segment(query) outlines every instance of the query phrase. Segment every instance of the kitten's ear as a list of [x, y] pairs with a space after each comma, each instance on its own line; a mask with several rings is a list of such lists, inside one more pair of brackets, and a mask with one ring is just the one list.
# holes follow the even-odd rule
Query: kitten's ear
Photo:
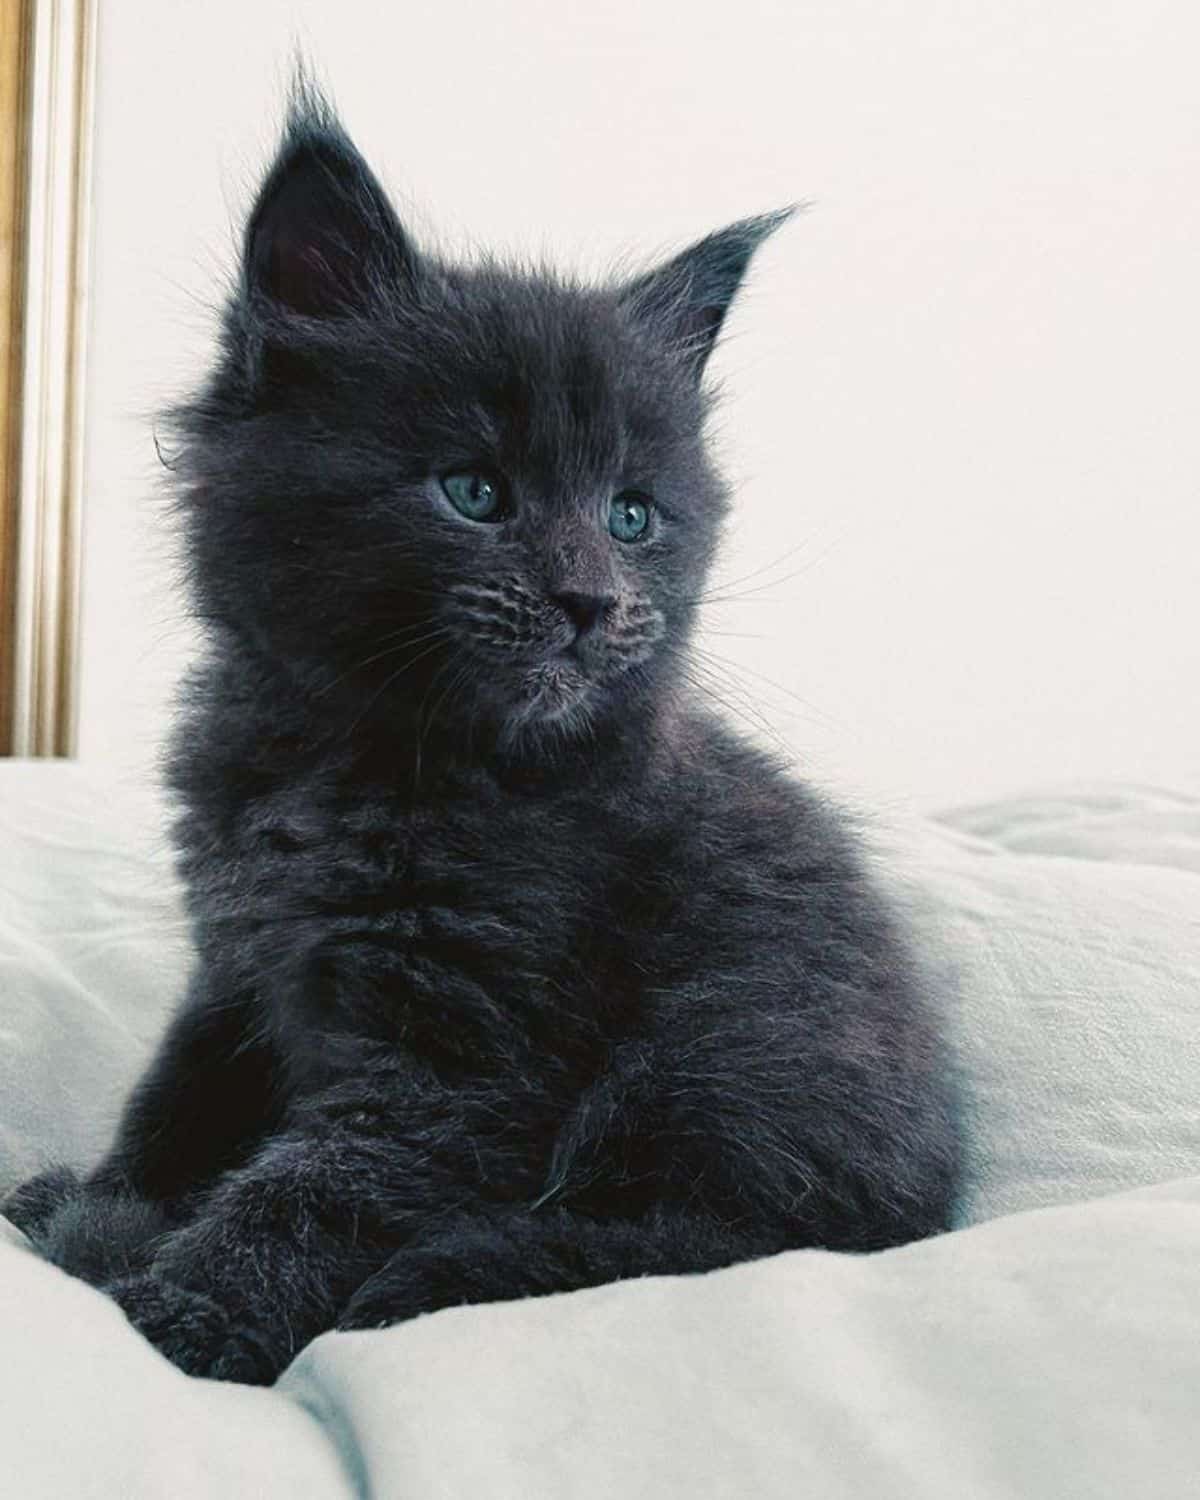
[[243, 260], [244, 285], [252, 300], [262, 299], [287, 311], [316, 317], [361, 312], [371, 305], [376, 289], [412, 275], [417, 258], [381, 187], [325, 102], [307, 87], [295, 93], [283, 142], [259, 193], [246, 230]]
[[709, 235], [663, 265], [638, 278], [625, 289], [625, 300], [665, 341], [683, 355], [698, 379], [711, 353], [729, 307], [744, 277], [752, 256], [760, 244], [795, 213], [795, 206], [775, 212], [746, 219]]

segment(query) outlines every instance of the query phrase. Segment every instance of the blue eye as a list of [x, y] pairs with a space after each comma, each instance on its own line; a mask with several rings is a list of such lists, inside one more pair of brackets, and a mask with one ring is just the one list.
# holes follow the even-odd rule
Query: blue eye
[[494, 523], [503, 520], [507, 513], [505, 496], [499, 480], [481, 472], [463, 471], [444, 475], [440, 480], [443, 491], [453, 506], [464, 516], [473, 521]]
[[627, 543], [636, 541], [642, 537], [648, 526], [652, 507], [649, 498], [633, 491], [628, 491], [615, 496], [610, 502], [608, 522], [609, 531], [617, 540]]

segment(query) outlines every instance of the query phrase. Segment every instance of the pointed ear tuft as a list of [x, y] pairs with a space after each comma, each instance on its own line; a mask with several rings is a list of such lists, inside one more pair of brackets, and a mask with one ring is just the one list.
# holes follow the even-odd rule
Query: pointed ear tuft
[[654, 326], [664, 340], [682, 354], [698, 379], [714, 346], [729, 307], [742, 282], [751, 259], [758, 246], [798, 210], [796, 204], [773, 213], [748, 218], [709, 235], [663, 265], [638, 278], [626, 288], [625, 299], [638, 316]]
[[378, 288], [412, 274], [416, 257], [382, 189], [309, 75], [299, 70], [293, 86], [283, 141], [256, 200], [246, 231], [243, 258], [243, 280], [248, 294], [288, 311], [316, 317], [362, 312], [369, 307]]

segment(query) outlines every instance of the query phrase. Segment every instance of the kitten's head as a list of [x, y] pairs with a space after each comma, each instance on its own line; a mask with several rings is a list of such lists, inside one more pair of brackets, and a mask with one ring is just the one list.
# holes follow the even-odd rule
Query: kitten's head
[[727, 500], [705, 451], [703, 368], [753, 251], [787, 213], [744, 221], [708, 237], [660, 268], [620, 284], [596, 287], [489, 262], [457, 267], [418, 250], [345, 133], [320, 100], [302, 91], [248, 224], [238, 286], [227, 313], [221, 356], [206, 389], [179, 413], [181, 473], [193, 584], [201, 614], [220, 629], [277, 657], [332, 714], [411, 727], [415, 718], [455, 733], [476, 732], [511, 747], [584, 732], [660, 700], [684, 672], [683, 655]]

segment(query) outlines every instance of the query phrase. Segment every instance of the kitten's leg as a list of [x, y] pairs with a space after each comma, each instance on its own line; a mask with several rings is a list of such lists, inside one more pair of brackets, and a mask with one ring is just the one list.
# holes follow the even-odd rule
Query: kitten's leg
[[[825, 1243], [834, 1238], [831, 1191], [805, 1156], [803, 1144], [771, 1129], [781, 1117], [771, 1101], [782, 1098], [793, 1105], [781, 1120], [804, 1135], [803, 1068], [798, 1058], [780, 1054], [778, 1030], [758, 1038], [742, 1023], [730, 1037], [711, 1027], [697, 1039], [673, 1027], [670, 1044], [657, 1050], [639, 1037], [612, 1050], [607, 1071], [586, 1091], [557, 1139], [540, 1202], [433, 1217], [348, 1299], [337, 1320], [340, 1329], [384, 1327], [445, 1306], [527, 1297], [587, 1287], [633, 1277], [703, 1272], [799, 1246]], [[844, 1120], [829, 1118], [828, 1129], [844, 1128]]]
[[88, 1180], [94, 1187], [119, 1189], [155, 1201], [171, 1204], [205, 1186], [239, 1160], [270, 1127], [275, 1109], [276, 1059], [264, 1034], [252, 993], [221, 989], [199, 975], [163, 1038], [155, 1056], [126, 1105], [113, 1147]]
[[251, 1160], [219, 1180], [194, 1218], [160, 1238], [149, 1266], [133, 1275], [108, 1280], [102, 1286], [122, 1307], [130, 1321], [171, 1360], [188, 1373], [255, 1383], [270, 1383], [304, 1344], [333, 1323], [340, 1302], [386, 1257], [374, 1219], [364, 1225], [353, 1198], [374, 1167], [362, 1142], [349, 1133], [320, 1138], [289, 1131], [269, 1139]]
[[598, 1219], [564, 1208], [512, 1210], [501, 1214], [448, 1216], [428, 1238], [397, 1251], [388, 1263], [357, 1290], [339, 1316], [337, 1326], [343, 1330], [385, 1327], [446, 1306], [508, 1300], [582, 1288], [635, 1277], [702, 1272], [770, 1254], [785, 1247], [778, 1233], [727, 1224], [683, 1206], [667, 1205], [652, 1210], [639, 1219]]
[[[341, 1328], [382, 1326], [449, 1304], [516, 1298], [637, 1276], [702, 1271], [791, 1248], [877, 1249], [939, 1231], [949, 1222], [957, 1169], [957, 1144], [951, 1121], [952, 1098], [937, 1076], [937, 1055], [914, 1023], [908, 1047], [865, 1068], [855, 1037], [820, 1036], [809, 1022], [826, 1014], [817, 1004], [797, 1018], [736, 1013], [710, 1019], [697, 1031], [687, 996], [681, 996], [678, 1014], [658, 1049], [639, 1039], [614, 1049], [608, 1072], [584, 1096], [558, 1142], [548, 1178], [557, 1206], [459, 1217], [434, 1227], [432, 1237], [403, 1247], [350, 1300], [338, 1319]], [[652, 1190], [659, 1201], [640, 1216], [621, 1205], [630, 1190]]]
[[195, 1217], [159, 1240], [149, 1269], [104, 1285], [130, 1319], [167, 1356], [189, 1373], [254, 1382], [270, 1381], [310, 1339], [330, 1328], [352, 1293], [430, 1216], [442, 1217], [452, 1205], [479, 1198], [479, 1176], [490, 1160], [497, 1178], [511, 1178], [514, 1169], [491, 1151], [486, 1132], [495, 1115], [469, 1121], [453, 1091], [421, 1090], [412, 1078], [392, 1078], [378, 1089], [376, 1107], [348, 1107], [346, 1097], [307, 1101], [288, 1128], [269, 1138], [249, 1161], [225, 1175], [207, 1196]]
[[82, 1182], [66, 1167], [51, 1168], [16, 1189], [1, 1209], [30, 1236], [46, 1259], [93, 1283], [143, 1264], [155, 1241], [175, 1220], [181, 1198], [205, 1185], [230, 1164], [267, 1125], [272, 1105], [271, 1060], [264, 1041], [257, 1037], [247, 999], [202, 991], [198, 983], [169, 1027], [152, 1062], [127, 1103], [114, 1146], [93, 1173]]
[[[826, 1043], [819, 1051], [824, 1070], [816, 1077], [805, 1051], [812, 1034], [737, 1016], [689, 1038], [680, 1025], [658, 1052], [640, 1040], [614, 1050], [609, 1071], [585, 1095], [559, 1139], [547, 1182], [556, 1204], [463, 1214], [428, 1223], [349, 1299], [337, 1322], [340, 1328], [382, 1327], [448, 1305], [518, 1298], [648, 1275], [700, 1272], [794, 1248], [877, 1249], [939, 1231], [947, 1225], [958, 1159], [942, 1093], [919, 1074], [863, 1074], [856, 1057]], [[631, 1192], [656, 1196], [641, 1213], [629, 1206]]]
[[16, 1187], [0, 1204], [0, 1213], [35, 1241], [63, 1204], [80, 1194], [82, 1186], [76, 1172], [65, 1166], [56, 1166], [44, 1170]]

